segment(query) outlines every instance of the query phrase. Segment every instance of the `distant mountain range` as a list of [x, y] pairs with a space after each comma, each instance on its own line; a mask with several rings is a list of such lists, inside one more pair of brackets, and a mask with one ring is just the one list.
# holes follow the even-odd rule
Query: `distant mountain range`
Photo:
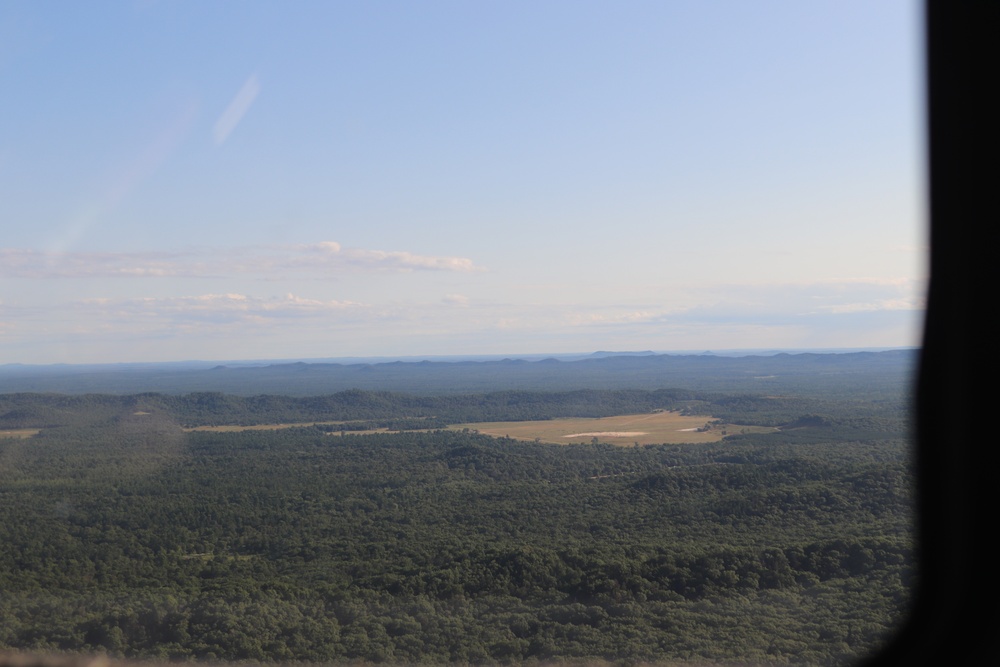
[[520, 389], [560, 391], [576, 389], [653, 389], [675, 387], [713, 391], [768, 393], [846, 392], [858, 396], [898, 389], [911, 381], [919, 352], [913, 348], [878, 351], [802, 352], [767, 352], [738, 356], [734, 353], [662, 354], [651, 352], [597, 352], [587, 355], [565, 355], [439, 360], [378, 360], [269, 362], [265, 361], [144, 363], [95, 365], [32, 365], [9, 364], [0, 366], [0, 392], [114, 393], [129, 394], [145, 392], [178, 393], [213, 391], [242, 395], [274, 394], [295, 395], [319, 395], [350, 389], [380, 390], [438, 394]]

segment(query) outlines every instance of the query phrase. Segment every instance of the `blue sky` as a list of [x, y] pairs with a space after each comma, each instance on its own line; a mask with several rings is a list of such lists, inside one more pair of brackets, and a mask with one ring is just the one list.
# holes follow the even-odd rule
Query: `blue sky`
[[652, 350], [898, 346], [918, 344], [926, 269], [920, 5], [912, 2], [334, 2], [147, 2], [4, 2], [0, 14], [0, 363], [93, 362]]

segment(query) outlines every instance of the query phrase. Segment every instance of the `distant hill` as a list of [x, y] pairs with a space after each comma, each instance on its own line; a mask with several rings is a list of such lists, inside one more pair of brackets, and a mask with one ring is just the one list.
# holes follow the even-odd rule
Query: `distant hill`
[[619, 352], [597, 351], [588, 356], [591, 358], [603, 358], [615, 356], [651, 356], [657, 354], [651, 351], [633, 352]]
[[373, 363], [346, 363], [304, 362], [252, 364], [248, 362], [102, 365], [0, 366], [0, 393], [33, 392], [133, 394], [143, 392], [179, 393], [214, 391], [240, 395], [279, 394], [299, 396], [327, 394], [348, 389], [381, 390], [429, 394], [460, 393], [520, 389], [559, 391], [579, 389], [652, 389], [678, 387], [698, 390], [774, 394], [840, 394], [859, 398], [897, 391], [911, 380], [916, 366], [917, 350], [910, 349], [875, 352], [809, 353], [733, 356], [636, 353], [598, 353], [582, 359], [565, 360], [552, 357], [536, 360], [515, 358], [479, 361], [397, 361]]

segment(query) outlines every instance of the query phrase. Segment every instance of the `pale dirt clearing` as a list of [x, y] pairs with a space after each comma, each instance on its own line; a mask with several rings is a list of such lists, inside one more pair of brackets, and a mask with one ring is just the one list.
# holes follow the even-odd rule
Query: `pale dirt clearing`
[[[564, 444], [591, 443], [595, 438], [600, 442], [623, 446], [656, 444], [706, 443], [719, 441], [728, 434], [754, 432], [773, 432], [773, 428], [717, 424], [713, 418], [705, 415], [695, 416], [660, 410], [656, 412], [598, 418], [570, 418], [534, 421], [470, 423], [449, 426], [448, 430], [469, 430], [497, 437], [509, 437], [517, 440]], [[280, 423], [249, 425], [220, 425], [185, 428], [184, 431], [230, 432], [252, 430], [273, 430], [316, 425], [347, 425], [342, 421], [314, 421], [297, 423]], [[368, 430], [344, 430], [344, 434], [359, 435], [390, 432], [387, 428]], [[342, 435], [339, 429], [326, 432], [332, 436]], [[33, 431], [18, 437], [28, 437], [38, 431]]]
[[536, 421], [473, 423], [450, 426], [453, 431], [467, 429], [498, 437], [508, 437], [519, 440], [563, 444], [590, 443], [596, 438], [601, 442], [624, 446], [670, 443], [704, 443], [717, 441], [729, 433], [738, 433], [751, 427], [730, 427], [708, 424], [714, 421], [712, 417], [683, 415], [678, 412], [661, 411], [657, 412], [599, 418], [571, 418]]
[[26, 429], [20, 429], [0, 430], [0, 438], [15, 438], [22, 439], [29, 438], [39, 433], [41, 429], [24, 428]]
[[644, 435], [648, 435], [648, 432], [638, 431], [606, 431], [602, 432], [594, 432], [571, 434], [561, 436], [565, 438], [582, 437], [611, 437], [615, 438], [626, 437], [632, 437]]

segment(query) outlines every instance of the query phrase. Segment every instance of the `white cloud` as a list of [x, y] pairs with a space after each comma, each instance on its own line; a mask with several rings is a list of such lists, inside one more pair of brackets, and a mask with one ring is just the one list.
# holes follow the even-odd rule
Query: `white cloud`
[[120, 314], [151, 315], [166, 317], [205, 316], [219, 316], [230, 320], [234, 314], [243, 314], [256, 317], [280, 317], [288, 315], [302, 315], [330, 313], [366, 309], [363, 304], [350, 301], [305, 299], [290, 293], [281, 298], [260, 298], [237, 293], [225, 293], [170, 297], [148, 297], [114, 300], [105, 298], [82, 300], [80, 304], [112, 310]]
[[469, 297], [459, 294], [447, 294], [442, 300], [444, 303], [455, 306], [464, 307], [468, 307], [470, 303]]
[[845, 303], [826, 306], [821, 307], [821, 309], [834, 314], [842, 314], [864, 312], [887, 311], [914, 310], [920, 310], [924, 308], [922, 301], [912, 298], [891, 298], [872, 302], [854, 303]]
[[482, 270], [469, 259], [459, 257], [425, 256], [403, 251], [368, 250], [355, 248], [343, 249], [339, 243], [329, 241], [298, 247], [312, 252], [303, 253], [292, 260], [296, 266], [348, 266], [368, 269], [408, 271], [412, 270], [457, 271], [464, 272]]
[[805, 316], [813, 314], [843, 314], [865, 311], [896, 310], [921, 310], [925, 307], [922, 282], [911, 278], [881, 279], [860, 278], [808, 283], [790, 283], [739, 285], [718, 285], [693, 288], [683, 297], [686, 307], [680, 310], [693, 319], [702, 317], [736, 320], [755, 319], [762, 320]]
[[[917, 340], [922, 304], [917, 282], [902, 280], [847, 280], [835, 283], [676, 287], [664, 292], [660, 300], [610, 302], [547, 300], [543, 291], [533, 303], [489, 300], [478, 294], [447, 293], [419, 301], [390, 292], [373, 292], [367, 297], [330, 299], [330, 285], [314, 282], [285, 287], [273, 295], [256, 295], [242, 287], [167, 295], [122, 296], [109, 283], [87, 283], [87, 290], [108, 289], [86, 298], [47, 304], [33, 302], [0, 304], [0, 321], [11, 325], [0, 331], [8, 352], [57, 344], [72, 350], [99, 340], [107, 349], [137, 359], [157, 354], [152, 341], [171, 341], [190, 358], [202, 358], [213, 348], [217, 358], [250, 358], [236, 349], [256, 350], [258, 356], [323, 356], [325, 348], [353, 354], [487, 352], [584, 351], [598, 349], [651, 349], [666, 350], [772, 347], [839, 347], [913, 344]], [[297, 247], [295, 258], [336, 259], [348, 252], [333, 245]], [[263, 254], [251, 248], [233, 262], [246, 263]], [[174, 285], [157, 282], [156, 290]]]
[[600, 312], [580, 312], [572, 313], [568, 318], [568, 324], [575, 326], [598, 325], [611, 325], [615, 324], [660, 321], [667, 315], [662, 312], [657, 313], [642, 310], [638, 311], [614, 312], [610, 313]]
[[332, 253], [337, 253], [341, 250], [341, 246], [339, 243], [331, 241], [327, 241], [321, 242], [306, 247], [308, 247], [325, 252]]
[[451, 257], [437, 257], [416, 255], [408, 252], [388, 252], [373, 250], [350, 250], [345, 252], [346, 257], [355, 265], [383, 269], [453, 271], [467, 272], [477, 270], [471, 260], [465, 258]]
[[0, 249], [0, 276], [33, 279], [84, 278], [141, 278], [194, 277], [207, 278], [237, 275], [252, 275], [271, 278], [305, 274], [320, 276], [331, 273], [376, 271], [381, 272], [437, 271], [454, 272], [482, 271], [470, 258], [419, 255], [404, 251], [389, 251], [358, 249], [343, 249], [337, 242], [327, 241], [309, 245], [262, 247], [210, 248], [169, 252], [50, 252], [16, 248]]

